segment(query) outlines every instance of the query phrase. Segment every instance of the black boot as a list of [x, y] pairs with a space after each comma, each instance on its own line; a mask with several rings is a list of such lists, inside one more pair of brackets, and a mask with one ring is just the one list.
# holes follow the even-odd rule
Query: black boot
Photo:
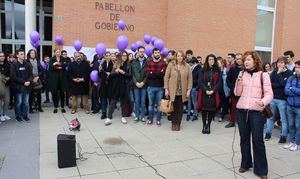
[[206, 128], [206, 134], [210, 134], [210, 125], [207, 125]]
[[106, 117], [106, 112], [103, 112], [101, 118], [102, 120], [106, 118], [107, 116]]
[[206, 134], [206, 127], [207, 126], [203, 125], [202, 134]]

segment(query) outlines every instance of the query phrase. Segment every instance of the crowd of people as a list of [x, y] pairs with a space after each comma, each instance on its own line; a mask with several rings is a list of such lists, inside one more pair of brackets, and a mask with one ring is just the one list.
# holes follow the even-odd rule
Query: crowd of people
[[[108, 51], [100, 58], [96, 54], [90, 63], [84, 53], [75, 52], [73, 57], [68, 57], [67, 51], [54, 48], [54, 57], [45, 56], [43, 60], [46, 66], [42, 66], [35, 49], [29, 50], [26, 56], [24, 50], [18, 50], [14, 55], [10, 54], [6, 58], [4, 53], [0, 52], [1, 94], [0, 120], [3, 122], [11, 119], [7, 114], [8, 109], [14, 107], [16, 121], [30, 121], [28, 113], [43, 112], [42, 103], [42, 94], [45, 93], [45, 104], [50, 102], [50, 91], [54, 106], [53, 113], [57, 113], [60, 103], [60, 112], [65, 113], [65, 106], [70, 107], [72, 114], [76, 113], [79, 105], [87, 113], [99, 114], [101, 110], [101, 118], [106, 126], [112, 124], [113, 115], [118, 102], [120, 102], [121, 112], [121, 122], [126, 125], [128, 117], [132, 116], [134, 122], [144, 122], [148, 125], [161, 125], [160, 101], [164, 98], [170, 99], [175, 110], [171, 113], [165, 114], [171, 122], [171, 131], [180, 131], [183, 113], [187, 113], [186, 120], [191, 121], [198, 120], [198, 114], [202, 114], [203, 125], [202, 134], [211, 134], [211, 123], [216, 117], [217, 112], [221, 113], [218, 122], [224, 121], [226, 116], [229, 115], [229, 123], [224, 127], [231, 128], [238, 124], [241, 140], [241, 146], [242, 160], [239, 172], [243, 173], [254, 166], [254, 173], [263, 178], [267, 176], [268, 170], [264, 140], [270, 140], [275, 122], [281, 126], [279, 144], [285, 144], [284, 148], [294, 151], [298, 150], [300, 145], [300, 61], [295, 62], [293, 51], [287, 51], [271, 64], [269, 63], [263, 65], [260, 57], [256, 51], [248, 51], [244, 53], [229, 53], [226, 59], [210, 54], [203, 59], [199, 56], [194, 58], [192, 49], [185, 52], [170, 50], [167, 56], [163, 57], [159, 49], [154, 48], [152, 57], [146, 57], [144, 46], [139, 46], [135, 54], [124, 52], [112, 53]], [[269, 104], [274, 114], [269, 118], [265, 117], [263, 111]], [[90, 74], [93, 70], [98, 72], [99, 81], [91, 81]], [[251, 152], [250, 135], [252, 135], [254, 162], [253, 166]], [[91, 107], [87, 101], [91, 98]]]

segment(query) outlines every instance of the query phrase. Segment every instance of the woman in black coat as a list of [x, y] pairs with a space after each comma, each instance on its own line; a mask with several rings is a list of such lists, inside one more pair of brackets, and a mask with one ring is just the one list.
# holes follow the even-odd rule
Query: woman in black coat
[[68, 83], [69, 83], [68, 73], [67, 73], [66, 69], [68, 65], [68, 63], [67, 59], [66, 59], [61, 56], [61, 52], [60, 49], [55, 48], [57, 49], [54, 49], [55, 56], [54, 56], [50, 59], [49, 66], [49, 71], [48, 88], [52, 93], [53, 100], [54, 104], [54, 109], [53, 113], [57, 113], [58, 112], [57, 108], [58, 108], [59, 99], [61, 103], [61, 112], [64, 113], [66, 112], [64, 108], [65, 102], [64, 104], [65, 97], [65, 93], [69, 87]]
[[108, 101], [110, 98], [109, 93], [110, 81], [109, 76], [113, 69], [113, 63], [111, 60], [111, 53], [107, 51], [104, 56], [104, 60], [102, 64], [99, 66], [100, 82], [100, 95], [102, 103], [102, 114], [101, 119], [104, 119], [108, 116], [106, 116]]
[[210, 134], [210, 126], [220, 102], [220, 99], [219, 90], [221, 86], [222, 82], [222, 77], [220, 73], [220, 70], [217, 63], [216, 56], [212, 54], [211, 54], [206, 57], [206, 59], [203, 70], [202, 71], [202, 76], [200, 84], [201, 88], [199, 91], [198, 104], [197, 108], [202, 110], [202, 116], [203, 126], [202, 133], [205, 134]]
[[111, 99], [108, 113], [108, 117], [105, 121], [105, 125], [107, 125], [111, 124], [112, 115], [115, 109], [117, 101], [120, 100], [121, 105], [122, 115], [121, 122], [124, 124], [128, 123], [127, 122], [125, 118], [126, 106], [126, 105], [128, 101], [128, 94], [129, 92], [127, 83], [129, 82], [130, 78], [128, 61], [128, 53], [125, 51], [121, 53], [121, 57], [119, 56], [118, 55], [118, 59], [114, 65], [114, 67], [111, 73], [109, 78], [110, 78], [111, 85], [109, 91]]

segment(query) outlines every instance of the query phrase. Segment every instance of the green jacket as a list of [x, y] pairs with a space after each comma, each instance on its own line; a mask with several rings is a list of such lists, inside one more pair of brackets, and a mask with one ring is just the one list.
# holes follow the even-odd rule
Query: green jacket
[[131, 67], [131, 71], [133, 83], [133, 87], [136, 88], [137, 88], [136, 83], [139, 82], [143, 82], [145, 84], [143, 88], [146, 88], [146, 64], [147, 60], [148, 59], [144, 58], [142, 66], [140, 65], [140, 61], [138, 59], [134, 59], [132, 62]]
[[60, 70], [56, 68], [53, 64], [57, 61], [55, 56], [51, 58], [49, 64], [49, 68], [48, 87], [48, 91], [55, 92], [56, 90], [57, 92], [59, 85], [62, 91], [67, 91], [69, 88], [69, 76], [67, 71], [66, 70], [67, 67], [69, 62], [68, 61], [68, 60], [62, 57], [60, 59], [62, 69]]

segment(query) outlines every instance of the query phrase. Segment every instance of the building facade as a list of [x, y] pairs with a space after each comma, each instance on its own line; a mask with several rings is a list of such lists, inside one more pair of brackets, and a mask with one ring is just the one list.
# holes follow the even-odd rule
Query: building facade
[[[243, 52], [247, 50], [258, 50], [264, 61], [274, 60], [286, 50], [293, 50], [297, 57], [300, 52], [300, 47], [297, 43], [300, 39], [300, 35], [297, 30], [300, 25], [300, 19], [296, 11], [300, 9], [300, 1], [296, 0], [235, 0], [231, 1], [219, 0], [137, 0], [1, 0], [1, 29], [0, 50], [7, 52], [13, 52], [19, 48], [23, 48], [29, 38], [25, 39], [25, 26], [37, 29], [41, 36], [41, 45], [38, 49], [40, 55], [51, 55], [55, 36], [59, 35], [63, 37], [65, 46], [72, 46], [73, 42], [78, 39], [82, 41], [84, 47], [94, 48], [98, 42], [105, 43], [108, 48], [116, 48], [116, 38], [120, 35], [127, 35], [130, 44], [142, 39], [145, 33], [162, 39], [168, 49], [181, 50], [193, 49], [195, 55], [204, 57], [209, 53], [214, 53], [221, 56], [226, 56], [228, 52]], [[32, 1], [36, 3], [36, 25], [25, 20], [25, 8], [32, 5]], [[117, 22], [121, 19], [127, 23], [125, 31], [118, 31]]]

